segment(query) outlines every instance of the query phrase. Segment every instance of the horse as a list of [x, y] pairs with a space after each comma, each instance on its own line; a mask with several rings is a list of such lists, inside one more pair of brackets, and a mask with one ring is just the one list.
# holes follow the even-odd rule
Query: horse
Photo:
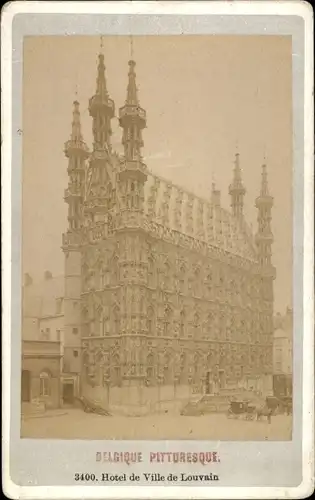
[[271, 409], [266, 405], [268, 404], [265, 404], [257, 408], [256, 409], [256, 417], [257, 421], [259, 421], [263, 418], [261, 417], [266, 417], [268, 421], [269, 425], [271, 422], [271, 417], [273, 413], [272, 409]]

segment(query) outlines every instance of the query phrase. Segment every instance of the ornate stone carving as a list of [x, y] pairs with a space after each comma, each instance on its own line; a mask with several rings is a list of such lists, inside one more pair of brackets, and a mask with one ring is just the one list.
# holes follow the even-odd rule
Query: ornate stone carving
[[197, 232], [196, 236], [202, 240], [206, 239], [205, 238], [204, 221], [204, 201], [200, 199], [198, 199], [197, 206]]
[[177, 231], [181, 231], [182, 227], [182, 221], [181, 223], [182, 214], [183, 196], [184, 194], [182, 189], [178, 188], [176, 190], [176, 194], [174, 212], [174, 226]]
[[151, 220], [152, 220], [156, 217], [157, 203], [158, 193], [160, 186], [160, 180], [158, 177], [154, 177], [154, 181], [153, 184], [150, 189], [150, 195], [147, 202], [148, 208], [148, 215], [150, 219]]
[[188, 235], [192, 235], [194, 230], [193, 223], [193, 213], [194, 199], [195, 199], [193, 195], [189, 193], [187, 193], [187, 198], [185, 204], [185, 225], [186, 223], [185, 229]]
[[164, 182], [163, 187], [163, 197], [161, 207], [161, 222], [164, 226], [168, 227], [170, 224], [169, 209], [170, 211], [170, 200], [171, 196], [172, 186], [171, 184], [165, 184]]

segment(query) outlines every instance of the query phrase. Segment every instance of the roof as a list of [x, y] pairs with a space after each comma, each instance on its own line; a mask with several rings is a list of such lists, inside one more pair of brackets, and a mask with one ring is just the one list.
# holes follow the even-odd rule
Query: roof
[[[192, 229], [190, 235], [197, 239], [207, 242], [213, 246], [218, 247], [247, 259], [257, 261], [256, 249], [254, 241], [254, 236], [251, 230], [244, 220], [238, 220], [226, 209], [218, 205], [214, 205], [210, 199], [206, 199], [199, 197], [185, 189], [161, 177], [149, 173], [147, 181], [145, 185], [145, 211], [149, 216], [151, 203], [155, 203], [155, 223], [165, 224], [163, 217], [164, 208], [168, 205], [167, 215], [168, 213], [167, 223], [169, 228], [187, 234], [187, 218], [186, 213], [190, 202], [192, 218], [191, 219]], [[179, 217], [180, 229], [178, 223], [175, 219], [176, 205], [180, 207]], [[177, 205], [179, 198], [183, 201]]]

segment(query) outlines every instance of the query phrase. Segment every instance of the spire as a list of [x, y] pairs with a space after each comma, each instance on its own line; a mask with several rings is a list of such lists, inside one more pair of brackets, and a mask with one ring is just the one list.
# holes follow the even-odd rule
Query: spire
[[220, 190], [216, 188], [216, 185], [213, 179], [212, 183], [211, 200], [213, 205], [216, 206], [220, 206], [221, 200], [221, 195]]
[[71, 140], [74, 141], [82, 141], [81, 125], [80, 116], [79, 103], [76, 99], [73, 103], [74, 108], [73, 109], [73, 118], [72, 125]]
[[106, 83], [105, 70], [104, 54], [100, 53], [98, 56], [97, 78], [96, 83], [96, 95], [98, 95], [101, 99], [101, 101], [106, 101], [108, 97], [107, 87]]
[[258, 211], [258, 230], [256, 236], [256, 242], [260, 264], [269, 272], [271, 277], [274, 276], [274, 269], [271, 263], [271, 257], [272, 253], [271, 248], [273, 241], [273, 236], [271, 228], [271, 222], [272, 218], [271, 211], [273, 204], [273, 198], [269, 192], [267, 177], [267, 168], [265, 162], [262, 166], [261, 181], [260, 193], [256, 200], [256, 207]]
[[135, 61], [131, 60], [130, 59], [129, 64], [128, 82], [126, 104], [129, 105], [135, 105], [137, 106], [139, 104], [137, 92], [136, 79], [135, 67], [136, 65]]
[[125, 194], [123, 205], [126, 210], [132, 209], [138, 211], [141, 217], [143, 213], [144, 195], [144, 185], [147, 179], [147, 168], [143, 161], [141, 150], [143, 146], [142, 131], [146, 126], [146, 112], [140, 106], [137, 94], [135, 67], [136, 64], [134, 60], [130, 60], [129, 63], [127, 94], [125, 105], [119, 109], [119, 124], [123, 131], [122, 138], [122, 142], [124, 149], [124, 157], [119, 174], [119, 181]]
[[136, 78], [135, 68], [136, 64], [134, 60], [130, 60], [128, 63], [129, 67], [127, 93], [125, 104], [119, 111], [119, 123], [123, 130], [122, 143], [124, 147], [125, 157], [126, 161], [142, 160], [141, 153], [141, 149], [143, 146], [142, 131], [146, 126], [146, 111], [140, 107], [139, 101], [137, 93]]
[[243, 216], [244, 197], [246, 192], [242, 180], [240, 164], [240, 156], [238, 150], [235, 155], [234, 167], [233, 174], [233, 179], [232, 183], [229, 188], [229, 193], [231, 197], [231, 203], [232, 211], [234, 216], [239, 218]]
[[112, 133], [110, 121], [114, 117], [115, 109], [114, 101], [109, 96], [105, 74], [105, 66], [103, 50], [103, 37], [101, 37], [101, 43], [100, 52], [98, 56], [97, 76], [96, 83], [96, 93], [89, 101], [89, 110], [90, 114], [93, 118], [93, 129], [94, 143], [93, 145], [94, 149], [101, 150], [107, 149], [110, 145], [110, 137]]
[[75, 156], [76, 152], [83, 154], [86, 158], [88, 154], [88, 149], [83, 139], [81, 128], [80, 109], [79, 101], [75, 100], [73, 102], [73, 114], [71, 130], [70, 139], [65, 144], [65, 155], [69, 158]]
[[265, 163], [262, 166], [261, 181], [261, 185], [260, 196], [265, 197], [269, 197], [268, 179], [267, 174], [267, 167]]
[[234, 170], [234, 183], [237, 185], [242, 182], [241, 179], [240, 159], [240, 155], [238, 151], [237, 151], [235, 155]]
[[97, 76], [96, 83], [96, 95], [100, 96], [102, 101], [105, 100], [108, 96], [106, 81], [105, 71], [106, 69], [104, 59], [104, 47], [103, 36], [101, 36], [100, 39], [100, 48], [98, 56]]
[[130, 59], [133, 60], [133, 51], [134, 53], [133, 46], [133, 37], [131, 34], [129, 38], [130, 40]]
[[69, 233], [78, 231], [82, 222], [81, 217], [84, 192], [85, 162], [89, 155], [88, 149], [83, 139], [81, 128], [79, 103], [76, 99], [73, 103], [73, 115], [70, 138], [65, 144], [64, 149], [65, 156], [68, 158], [68, 186], [65, 192], [64, 199], [68, 206], [68, 231], [63, 236], [63, 245], [64, 249], [69, 248], [76, 240], [71, 239]]

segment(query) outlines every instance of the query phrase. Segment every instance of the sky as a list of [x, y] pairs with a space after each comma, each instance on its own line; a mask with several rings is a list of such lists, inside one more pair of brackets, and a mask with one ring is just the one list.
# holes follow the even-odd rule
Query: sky
[[[272, 228], [274, 234], [273, 261], [277, 271], [275, 286], [275, 310], [281, 312], [292, 305], [292, 106], [291, 37], [271, 36], [177, 36], [138, 36], [133, 38], [133, 56], [135, 60], [140, 102], [147, 112], [147, 127], [143, 132], [144, 143], [143, 154], [150, 170], [205, 197], [209, 197], [213, 178], [220, 190], [222, 205], [228, 208], [230, 203], [228, 187], [232, 179], [234, 152], [239, 151], [244, 183], [247, 191], [245, 199], [245, 217], [256, 231], [257, 211], [254, 205], [260, 188], [261, 166], [266, 156], [270, 190], [274, 200]], [[97, 57], [100, 47], [100, 38], [91, 36], [25, 37], [23, 63], [23, 272], [28, 272], [35, 281], [41, 280], [45, 271], [49, 270], [56, 276], [64, 273], [64, 258], [61, 248], [61, 236], [67, 225], [67, 207], [62, 197], [67, 186], [67, 162], [62, 147], [71, 135], [72, 101], [77, 98], [81, 104], [82, 129], [85, 141], [92, 146], [92, 123], [88, 111], [88, 100], [95, 93]], [[126, 97], [128, 62], [130, 55], [130, 38], [126, 36], [105, 36], [103, 40], [108, 92], [118, 108], [123, 105]], [[112, 142], [117, 151], [121, 150], [121, 132], [116, 117], [112, 123], [113, 133]]]

